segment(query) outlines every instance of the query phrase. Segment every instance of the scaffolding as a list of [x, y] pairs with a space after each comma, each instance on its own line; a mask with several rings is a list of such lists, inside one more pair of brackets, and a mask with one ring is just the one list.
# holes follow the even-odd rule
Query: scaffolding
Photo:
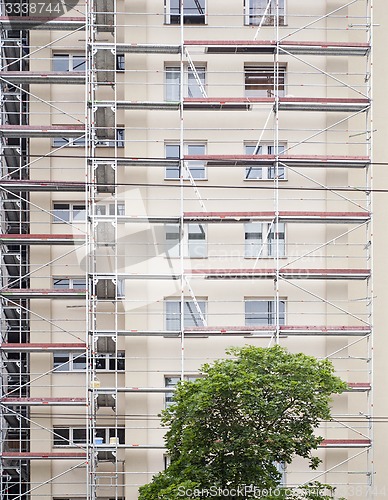
[[[316, 480], [336, 485], [345, 497], [349, 487], [360, 487], [364, 498], [373, 498], [373, 457], [372, 202], [371, 59], [372, 37], [372, 0], [337, 0], [317, 7], [284, 0], [245, 1], [243, 9], [206, 5], [205, 0], [126, 3], [119, 0], [94, 0], [55, 18], [37, 19], [30, 16], [7, 16], [2, 2], [1, 126], [1, 325], [1, 493], [6, 500], [28, 497], [110, 499], [136, 498], [136, 490], [167, 462], [158, 414], [171, 399], [176, 381], [198, 376], [201, 363], [221, 357], [228, 345], [280, 345], [332, 360], [339, 375], [349, 382], [349, 391], [334, 400], [332, 421], [320, 425], [324, 438], [317, 452], [324, 462], [316, 472], [297, 460], [286, 469], [286, 485], [295, 486]], [[51, 468], [43, 470], [39, 460], [53, 461]], [[62, 485], [72, 483], [65, 496]]]

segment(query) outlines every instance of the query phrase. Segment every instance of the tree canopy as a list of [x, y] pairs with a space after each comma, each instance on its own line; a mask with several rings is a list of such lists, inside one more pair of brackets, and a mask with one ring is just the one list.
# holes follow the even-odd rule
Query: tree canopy
[[[294, 354], [279, 346], [268, 348], [246, 346], [241, 348], [231, 348], [227, 352], [231, 357], [203, 365], [201, 369], [202, 376], [193, 381], [180, 381], [175, 392], [173, 402], [162, 414], [162, 424], [168, 428], [165, 438], [166, 449], [171, 461], [168, 468], [154, 477], [151, 483], [140, 488], [140, 500], [195, 498], [184, 493], [195, 489], [202, 490], [212, 487], [225, 491], [248, 485], [256, 485], [265, 491], [277, 488], [281, 479], [278, 464], [289, 464], [295, 456], [306, 458], [313, 469], [319, 465], [319, 459], [312, 454], [323, 439], [315, 432], [321, 420], [330, 420], [330, 396], [342, 392], [348, 387], [342, 380], [334, 375], [334, 368], [329, 360], [320, 360], [302, 353]], [[322, 495], [302, 498], [329, 498]]]

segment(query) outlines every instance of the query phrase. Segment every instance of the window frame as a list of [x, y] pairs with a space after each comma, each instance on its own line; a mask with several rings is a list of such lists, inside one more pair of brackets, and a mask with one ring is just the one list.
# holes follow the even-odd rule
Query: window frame
[[[86, 205], [81, 202], [67, 202], [53, 201], [52, 214], [52, 223], [56, 224], [61, 223], [78, 223], [76, 222], [85, 223], [86, 221]], [[54, 213], [59, 210], [65, 213], [68, 212], [69, 216], [68, 219], [62, 218]], [[75, 211], [79, 211], [79, 212], [84, 214], [84, 218], [77, 219], [75, 216]], [[59, 206], [59, 205], [63, 205], [63, 207], [67, 206], [69, 208], [55, 208]], [[82, 208], [75, 208], [77, 207], [84, 207]]]
[[[87, 369], [87, 361], [85, 352], [80, 353], [64, 351], [58, 351], [53, 354], [53, 367], [52, 372], [55, 373], [83, 372]], [[81, 368], [82, 367], [74, 367], [76, 363], [80, 364], [83, 358], [85, 359], [84, 363], [82, 362], [85, 366]], [[63, 358], [68, 360], [66, 361], [56, 362], [56, 358]]]
[[[263, 221], [252, 221], [244, 224], [244, 258], [251, 258], [256, 259], [277, 257], [276, 252], [277, 247], [275, 234], [278, 233], [279, 245], [279, 253], [278, 257], [281, 258], [286, 256], [286, 227], [284, 222], [275, 223]], [[256, 240], [251, 246], [246, 243], [250, 240]], [[256, 234], [262, 236], [256, 238], [247, 236]], [[248, 231], [249, 227], [253, 230]], [[258, 252], [256, 252], [256, 248], [258, 248]]]
[[[180, 380], [181, 380], [181, 376], [179, 375], [173, 374], [175, 375], [164, 375], [164, 387], [166, 388], [171, 387], [175, 387]], [[170, 392], [165, 392], [165, 396], [164, 407], [167, 408], [173, 403], [172, 399], [174, 394], [174, 390]], [[202, 377], [202, 375], [200, 374], [185, 374], [183, 378], [183, 381], [194, 381]], [[168, 379], [175, 379], [175, 383], [167, 384]]]
[[[125, 350], [118, 350], [116, 357], [116, 353], [95, 353], [96, 364], [95, 369], [98, 372], [113, 372], [111, 371], [125, 372]], [[104, 361], [106, 367], [99, 367], [97, 359], [100, 361]]]
[[[164, 299], [164, 314], [165, 330], [171, 332], [177, 332], [181, 331], [181, 301], [173, 298]], [[185, 314], [184, 321], [185, 327], [196, 326], [205, 326], [198, 312], [197, 311], [193, 300], [185, 299], [184, 303], [185, 305]], [[208, 303], [207, 298], [202, 297], [197, 300], [198, 305], [201, 310], [204, 321], [207, 322], [207, 315]], [[194, 323], [202, 323], [200, 324], [192, 324], [188, 325], [188, 316], [186, 312], [186, 306], [190, 309], [189, 313]], [[168, 304], [174, 304], [175, 311], [168, 311]], [[173, 323], [177, 323], [178, 329], [172, 328], [176, 325]]]
[[[276, 148], [274, 144], [269, 142], [264, 142], [259, 144], [251, 141], [244, 142], [244, 154], [251, 156], [255, 155], [259, 156], [268, 155], [280, 155], [284, 153], [287, 147], [286, 142], [279, 142], [277, 152], [275, 150]], [[275, 168], [272, 162], [267, 165], [261, 165], [245, 166], [245, 180], [252, 181], [264, 181], [269, 180], [271, 181], [275, 179]], [[287, 180], [286, 171], [287, 173], [286, 167], [282, 165], [279, 165], [278, 172], [278, 180], [282, 181]], [[257, 173], [255, 176], [250, 176]], [[249, 151], [252, 149], [253, 147], [253, 151]]]
[[[195, 181], [204, 181], [208, 180], [207, 175], [207, 169], [204, 161], [200, 160], [186, 160], [187, 165], [191, 175]], [[179, 143], [173, 142], [165, 142], [165, 159], [171, 159], [180, 160], [180, 147]], [[206, 155], [207, 143], [203, 141], [184, 142], [184, 155], [190, 155], [190, 148], [203, 148], [203, 155]], [[169, 181], [175, 181], [180, 179], [180, 168], [167, 166], [164, 173], [164, 180]], [[176, 155], [169, 154], [167, 151], [169, 147], [177, 149]], [[189, 180], [189, 176], [185, 167], [184, 167], [183, 180]], [[177, 174], [173, 177], [168, 175], [171, 173]], [[197, 173], [201, 174], [198, 177]]]
[[[208, 257], [207, 250], [208, 243], [207, 232], [207, 225], [199, 223], [191, 223], [185, 224], [185, 228], [183, 238], [183, 252], [185, 258], [194, 258], [203, 259]], [[165, 248], [164, 252], [168, 258], [176, 258], [180, 257], [180, 247], [181, 249], [180, 240], [180, 224], [165, 224]], [[199, 234], [204, 235], [204, 238], [195, 238]], [[202, 243], [190, 243], [190, 242], [198, 240]], [[198, 226], [199, 232], [195, 231], [195, 226]], [[176, 242], [173, 244], [168, 242]]]
[[52, 147], [55, 148], [71, 147], [80, 148], [85, 148], [86, 146], [86, 138], [84, 134], [79, 137], [54, 137], [52, 141]]
[[[173, 63], [166, 63], [164, 69], [164, 100], [167, 102], [179, 102], [181, 97], [180, 95], [181, 89], [181, 71], [180, 66], [178, 66]], [[183, 89], [184, 97], [202, 97], [202, 92], [195, 78], [194, 73], [190, 65], [184, 64]], [[206, 63], [202, 63], [196, 62], [194, 65], [202, 85], [206, 92], [206, 80], [207, 68]], [[175, 79], [170, 82], [168, 78], [168, 74], [175, 74]]]
[[[79, 52], [54, 52], [52, 55], [52, 72], [86, 72], [86, 57], [85, 53]], [[60, 58], [67, 58], [68, 63], [67, 64], [67, 70], [55, 69], [55, 60], [59, 61]], [[75, 58], [83, 58], [83, 63], [81, 64], [85, 67], [82, 69], [75, 69], [80, 64], [74, 64]]]
[[279, 64], [278, 70], [279, 76], [279, 81], [278, 90], [276, 93], [274, 88], [275, 80], [275, 68], [273, 64], [257, 63], [244, 63], [244, 93], [245, 97], [261, 97], [266, 98], [283, 97], [286, 95], [287, 81], [287, 64]]
[[[267, 0], [244, 0], [244, 24], [247, 26], [275, 26], [275, 20], [276, 12], [271, 14], [271, 9], [274, 10], [271, 5], [266, 15], [266, 19], [261, 23], [264, 14], [251, 14], [251, 10], [261, 7], [258, 5], [254, 5], [253, 2], [258, 2], [262, 1], [265, 10], [265, 4]], [[279, 6], [279, 26], [286, 26], [286, 14], [287, 0], [279, 0], [283, 2], [283, 6]], [[256, 21], [251, 19], [253, 18], [257, 18]], [[273, 3], [276, 0], [272, 0]], [[276, 4], [274, 6], [276, 9]]]
[[[165, 23], [167, 25], [180, 25], [180, 4], [179, 0], [166, 0], [164, 1]], [[203, 0], [204, 7], [203, 5], [204, 12], [197, 14], [185, 14], [185, 7], [184, 5], [183, 20], [183, 24], [196, 25], [207, 25], [207, 0]], [[171, 6], [172, 1], [174, 1], [178, 4], [176, 8]], [[175, 13], [175, 8], [177, 10]]]
[[[110, 219], [117, 216], [125, 216], [125, 201], [119, 201], [111, 203], [104, 203], [98, 202], [95, 206], [95, 217], [100, 217]], [[104, 211], [106, 213], [100, 213]]]
[[125, 53], [117, 53], [116, 55], [115, 64], [116, 64], [115, 68], [117, 72], [124, 72], [125, 70]]
[[[276, 317], [276, 300], [272, 299], [263, 298], [255, 297], [244, 297], [244, 320], [245, 326], [274, 326]], [[279, 325], [284, 326], [286, 323], [286, 316], [287, 312], [286, 305], [287, 302], [285, 298], [281, 298], [279, 301]], [[256, 303], [267, 304], [267, 312], [261, 311], [251, 312], [247, 310], [247, 305], [250, 303]], [[262, 321], [259, 317], [265, 318], [265, 313], [268, 321]], [[251, 314], [252, 318], [247, 317]], [[259, 319], [255, 318], [256, 315]]]
[[[80, 372], [84, 372], [87, 367], [86, 363], [87, 363], [86, 355], [84, 353], [80, 353], [65, 351], [58, 351], [53, 354], [53, 372], [57, 373]], [[105, 368], [100, 368], [96, 367], [96, 372], [125, 372], [125, 350], [118, 350], [116, 357], [116, 353], [97, 353], [96, 357], [99, 357], [100, 359], [105, 361]], [[77, 359], [81, 360], [85, 358], [85, 367], [74, 367], [77, 362]], [[69, 360], [65, 362], [60, 362], [56, 361], [56, 358], [66, 358]], [[77, 364], [81, 364], [79, 360]], [[111, 364], [112, 359], [113, 363]]]
[[[78, 447], [81, 445], [85, 445], [87, 441], [87, 428], [75, 426], [76, 427], [67, 426], [63, 425], [53, 426], [53, 447], [57, 448], [61, 448]], [[103, 437], [103, 444], [109, 444], [111, 437], [118, 437], [120, 444], [125, 444], [125, 427], [123, 426], [121, 427], [96, 427], [96, 437]], [[66, 440], [68, 442], [62, 444], [54, 442], [60, 439], [56, 434], [61, 434], [57, 431], [67, 431], [68, 437]], [[74, 440], [74, 431], [85, 431], [85, 440]]]
[[[87, 283], [86, 278], [82, 277], [81, 277], [56, 276], [52, 278], [53, 285], [53, 289], [79, 289], [83, 290], [87, 288]], [[67, 286], [56, 286], [58, 281], [66, 282], [67, 280]], [[76, 283], [77, 281], [81, 282], [83, 283]]]
[[125, 146], [125, 127], [120, 125], [116, 127], [116, 138], [115, 140], [109, 139], [96, 140], [95, 142], [95, 146], [98, 147], [124, 148]]

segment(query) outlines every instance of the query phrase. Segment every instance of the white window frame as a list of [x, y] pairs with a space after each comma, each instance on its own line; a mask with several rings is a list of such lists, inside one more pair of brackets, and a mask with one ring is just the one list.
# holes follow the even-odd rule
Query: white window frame
[[[65, 351], [61, 351], [59, 352], [55, 352], [53, 356], [53, 372], [56, 373], [81, 372], [85, 371], [87, 367], [86, 354], [84, 353], [69, 352]], [[60, 362], [56, 367], [56, 363], [55, 359], [56, 357], [67, 358], [67, 361]], [[84, 359], [84, 367], [75, 367], [76, 364], [80, 364], [80, 360]]]
[[110, 139], [104, 140], [105, 139], [100, 140], [96, 140], [95, 145], [97, 147], [111, 147], [124, 148], [125, 146], [125, 130], [124, 126], [118, 126], [116, 129], [116, 139], [114, 140]]
[[[52, 64], [52, 70], [55, 72], [60, 72], [64, 71], [69, 72], [86, 72], [86, 57], [85, 53], [75, 52], [57, 52], [53, 53]], [[67, 58], [67, 70], [55, 69], [56, 64], [55, 63], [56, 59], [57, 61], [61, 58]], [[83, 62], [84, 68], [82, 69], [78, 69], [79, 64], [78, 60], [76, 63], [76, 58], [83, 58]]]
[[[86, 222], [86, 207], [84, 203], [80, 202], [68, 202], [54, 201], [53, 203], [52, 214], [53, 218], [52, 223], [65, 223], [82, 222]], [[55, 214], [56, 210], [63, 212], [68, 212], [69, 216], [68, 219], [59, 217]], [[84, 216], [81, 218], [76, 216], [76, 212], [80, 212]], [[54, 208], [59, 205], [67, 206], [69, 208]], [[75, 207], [83, 207], [83, 209], [77, 208]]]
[[[97, 357], [99, 361], [103, 361], [105, 365], [105, 369], [96, 365], [96, 371], [101, 372], [125, 372], [125, 351], [119, 350], [116, 357], [116, 353], [95, 353], [96, 363], [97, 361]], [[113, 359], [113, 365], [111, 369], [110, 364]]]
[[[53, 356], [53, 372], [57, 373], [82, 372], [86, 370], [86, 356], [84, 353], [80, 353], [64, 351], [55, 352]], [[109, 368], [110, 364], [110, 360], [116, 358], [116, 353], [97, 353], [96, 356], [105, 361], [105, 368], [100, 368], [96, 367], [96, 372], [107, 372], [111, 373], [116, 371], [123, 372], [125, 371], [125, 351], [119, 350], [117, 354], [117, 359], [112, 368]], [[77, 361], [85, 358], [85, 367], [75, 367]], [[56, 366], [56, 357], [67, 358], [68, 361], [60, 363]], [[124, 363], [120, 363], [120, 361], [124, 361]]]
[[[170, 102], [176, 102], [180, 101], [181, 83], [181, 71], [180, 66], [173, 64], [166, 64], [164, 72], [165, 78], [165, 101]], [[193, 71], [190, 65], [186, 64], [184, 67], [184, 78], [183, 87], [184, 97], [202, 97], [203, 95], [202, 90], [196, 79]], [[199, 79], [204, 90], [206, 89], [206, 65], [203, 63], [195, 63], [194, 65]], [[170, 81], [168, 77], [169, 74], [174, 74], [175, 76], [174, 80]]]
[[53, 289], [87, 289], [86, 277], [77, 277], [57, 276], [52, 278], [53, 284]]
[[[207, 169], [204, 161], [200, 160], [189, 160], [185, 162], [183, 177], [185, 180], [189, 179], [189, 175], [186, 168], [188, 168], [193, 179], [199, 181], [207, 180]], [[174, 142], [165, 143], [165, 155], [166, 159], [173, 159], [180, 160], [180, 147], [178, 143]], [[184, 156], [187, 155], [193, 156], [194, 155], [191, 149], [202, 148], [203, 150], [202, 154], [206, 154], [207, 143], [199, 140], [198, 142], [188, 142], [184, 143]], [[165, 172], [165, 180], [179, 180], [179, 167], [166, 167]], [[176, 155], [172, 156], [168, 151], [169, 147], [177, 149]], [[171, 175], [172, 172], [174, 176]]]
[[80, 137], [54, 137], [52, 141], [52, 147], [54, 148], [73, 147], [80, 148], [84, 148], [86, 145], [86, 139], [85, 135], [81, 135]]
[[[287, 69], [286, 65], [281, 64], [278, 69], [279, 77], [279, 88], [276, 90], [274, 85], [275, 79], [275, 69], [273, 65], [250, 63], [246, 63], [244, 66], [244, 88], [246, 97], [284, 97], [286, 93], [287, 79]], [[257, 75], [259, 83], [255, 83], [255, 72]], [[261, 84], [260, 77], [262, 77], [263, 81]], [[280, 84], [283, 81], [282, 89]], [[268, 82], [264, 81], [266, 78]], [[261, 88], [255, 88], [259, 86]]]
[[110, 218], [116, 216], [125, 216], [125, 202], [119, 202], [119, 201], [115, 203], [105, 203], [97, 202], [95, 206], [95, 214], [97, 217]]
[[[265, 142], [261, 143], [247, 142], [244, 145], [244, 153], [247, 155], [256, 155], [261, 156], [281, 154], [286, 150], [287, 144], [281, 141], [276, 148], [273, 143]], [[275, 180], [275, 167], [273, 163], [266, 165], [247, 165], [245, 168], [245, 180], [256, 181]], [[286, 180], [286, 167], [282, 165], [279, 165], [278, 170], [278, 180]]]
[[[180, 9], [179, 11], [180, 0], [165, 0], [164, 4], [165, 12], [165, 24], [174, 25], [180, 25]], [[184, 24], [202, 25], [207, 24], [207, 0], [203, 0], [204, 6], [204, 11], [202, 15], [201, 13], [195, 14], [185, 14], [185, 5], [184, 8], [184, 13], [183, 17]], [[176, 3], [179, 10], [172, 12], [172, 8], [175, 9], [175, 7], [171, 7], [172, 1]], [[192, 22], [197, 21], [199, 22]]]
[[[184, 229], [183, 249], [184, 257], [195, 258], [201, 258], [199, 259], [207, 258], [207, 227], [205, 224], [193, 223], [185, 224]], [[179, 224], [165, 224], [165, 253], [167, 257], [172, 258], [180, 257], [180, 228]]]
[[[204, 321], [202, 320], [200, 315], [193, 300], [185, 299], [185, 311], [184, 326], [187, 327], [204, 326], [207, 319], [207, 298], [197, 298], [197, 304], [201, 311]], [[179, 332], [181, 329], [181, 301], [174, 299], [164, 299], [164, 309], [165, 327], [166, 331], [175, 331]], [[172, 309], [177, 309], [168, 311], [170, 304], [173, 305]], [[175, 322], [177, 328], [172, 328], [175, 326]]]
[[[82, 445], [86, 444], [87, 430], [86, 428], [76, 426], [74, 427], [58, 425], [53, 427], [53, 447], [58, 448], [78, 447]], [[96, 436], [94, 437], [99, 437], [103, 439], [103, 444], [109, 444], [111, 437], [119, 437], [119, 444], [125, 444], [125, 426], [116, 427], [96, 427]], [[68, 438], [63, 438], [68, 442], [59, 444], [54, 441], [62, 438], [58, 437], [58, 431], [63, 431], [68, 431]], [[76, 430], [85, 431], [85, 441], [81, 440], [74, 441], [74, 431], [78, 431]]]
[[[175, 387], [180, 380], [181, 380], [181, 376], [177, 375], [165, 375], [164, 378], [164, 385], [166, 388], [171, 387]], [[172, 403], [172, 399], [174, 394], [174, 390], [170, 392], [166, 392], [165, 395], [165, 408], [169, 407]], [[201, 374], [197, 374], [189, 375], [191, 374], [186, 374], [183, 378], [184, 381], [194, 381], [202, 377]]]
[[[279, 250], [279, 257], [285, 257], [285, 251], [286, 237], [285, 233], [286, 229], [283, 222], [276, 223], [268, 222], [255, 221], [244, 224], [244, 258], [272, 258], [276, 256], [277, 247]], [[275, 237], [277, 232], [279, 242], [277, 246], [276, 238]]]
[[[276, 315], [276, 300], [272, 299], [258, 298], [250, 297], [244, 299], [245, 317], [245, 326], [271, 326], [275, 325]], [[279, 302], [279, 325], [286, 325], [286, 300], [282, 298]], [[247, 306], [248, 304], [252, 304], [254, 303], [262, 303], [264, 307], [265, 305], [267, 310], [266, 312], [258, 311], [255, 313], [248, 311]], [[263, 320], [248, 319], [249, 314], [253, 315], [262, 316]], [[264, 320], [266, 314], [267, 321]]]
[[[276, 0], [272, 0], [266, 14], [266, 18], [262, 21], [263, 15], [265, 11], [267, 4], [268, 0], [244, 0], [244, 6], [245, 20], [244, 18], [245, 25], [254, 26], [274, 26], [275, 22], [276, 10]], [[279, 26], [286, 26], [286, 0], [279, 0]], [[261, 9], [262, 13], [254, 14], [254, 9], [256, 8]], [[254, 4], [261, 2], [262, 6]], [[252, 19], [252, 18], [257, 16], [257, 19]], [[283, 2], [283, 5], [280, 3]]]

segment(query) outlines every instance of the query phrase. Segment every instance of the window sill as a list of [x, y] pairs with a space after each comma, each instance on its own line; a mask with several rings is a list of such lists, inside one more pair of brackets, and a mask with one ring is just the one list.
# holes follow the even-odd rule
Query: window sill
[[273, 260], [279, 258], [279, 260], [285, 260], [288, 258], [285, 256], [278, 256], [280, 257], [272, 256], [244, 256], [244, 259], [267, 260]]
[[[245, 177], [244, 181], [251, 182], [272, 182], [276, 180], [277, 179], [246, 179]], [[279, 182], [284, 182], [288, 181], [288, 179], [278, 179]]]
[[[189, 256], [185, 256], [182, 258], [189, 260], [204, 260], [209, 258], [208, 256], [202, 257]], [[176, 259], [176, 260], [180, 259], [180, 256], [167, 256], [164, 258], [172, 259]]]
[[[167, 181], [180, 181], [180, 178], [166, 178], [165, 176], [164, 180]], [[193, 179], [195, 182], [208, 181], [208, 178], [204, 178], [196, 179], [198, 178], [193, 178]], [[185, 178], [183, 181], [188, 182], [190, 182], [190, 180]]]

